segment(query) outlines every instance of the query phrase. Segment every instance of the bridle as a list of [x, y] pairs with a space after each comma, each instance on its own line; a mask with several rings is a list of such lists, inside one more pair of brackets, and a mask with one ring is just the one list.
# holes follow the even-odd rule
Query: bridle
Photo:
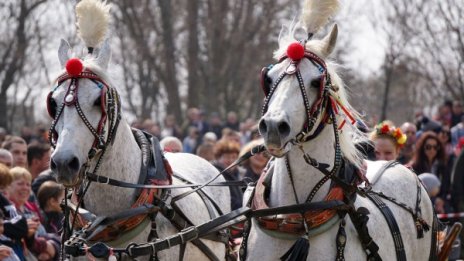
[[[268, 72], [275, 64], [263, 68], [261, 72], [261, 82], [262, 88], [266, 96], [262, 110], [262, 116], [266, 113], [268, 109], [269, 103], [272, 97], [280, 83], [285, 77], [295, 75], [298, 81], [300, 91], [303, 98], [306, 114], [306, 120], [302, 129], [290, 142], [294, 144], [299, 144], [310, 140], [317, 136], [321, 130], [322, 130], [329, 118], [327, 112], [328, 100], [330, 99], [329, 92], [330, 90], [334, 90], [330, 76], [327, 72], [327, 67], [324, 61], [317, 55], [309, 50], [305, 50], [302, 58], [298, 60], [291, 59], [290, 63], [284, 72], [283, 71], [271, 86], [268, 85], [271, 83], [270, 78], [267, 74]], [[321, 74], [320, 77], [319, 86], [312, 86], [318, 88], [318, 95], [316, 100], [310, 105], [303, 79], [299, 69], [299, 65], [303, 59], [307, 59], [312, 63], [317, 66]], [[323, 111], [324, 109], [326, 113], [313, 134], [310, 134], [314, 127], [318, 117]], [[290, 58], [286, 54], [279, 59], [278, 64]]]
[[[303, 48], [301, 55], [298, 57], [289, 57], [288, 53], [280, 58], [277, 64], [289, 59], [291, 60], [287, 68], [279, 76], [273, 84], [269, 86], [271, 82], [267, 73], [274, 65], [263, 68], [261, 72], [261, 80], [262, 88], [266, 96], [262, 110], [263, 117], [268, 109], [270, 101], [272, 97], [282, 80], [287, 76], [296, 75], [299, 87], [304, 103], [306, 114], [306, 120], [301, 131], [285, 144], [284, 147], [289, 143], [298, 146], [303, 153], [303, 157], [307, 164], [314, 167], [325, 175], [316, 185], [308, 195], [306, 202], [310, 202], [322, 185], [330, 179], [337, 179], [336, 175], [338, 171], [343, 163], [339, 137], [339, 131], [345, 123], [345, 120], [339, 125], [336, 118], [342, 111], [345, 116], [351, 120], [351, 124], [356, 123], [353, 117], [341, 103], [335, 93], [336, 87], [333, 85], [324, 60], [314, 53], [305, 49], [304, 42], [291, 44], [289, 47], [297, 45], [298, 48]], [[318, 136], [324, 128], [326, 124], [332, 124], [335, 138], [335, 153], [334, 162], [332, 170], [328, 170], [329, 165], [324, 163], [320, 163], [305, 152], [302, 145]], [[316, 100], [310, 105], [305, 86], [299, 67], [299, 65], [303, 59], [307, 59], [312, 63], [317, 66], [321, 74], [320, 79], [319, 86], [312, 86], [318, 88], [318, 94]], [[285, 161], [287, 170], [294, 189], [290, 165], [286, 156]], [[314, 129], [319, 115], [321, 119], [318, 126]], [[296, 197], [296, 192], [294, 188], [295, 197]]]
[[[87, 68], [77, 75], [72, 75], [66, 72], [57, 79], [57, 86], [47, 95], [47, 109], [50, 116], [53, 120], [49, 133], [49, 141], [52, 147], [55, 148], [58, 137], [56, 126], [66, 106], [75, 108], [79, 116], [94, 137], [94, 141], [88, 153], [88, 160], [92, 159], [99, 152], [105, 149], [108, 145], [113, 143], [121, 117], [121, 107], [119, 95], [117, 91], [111, 87], [97, 75]], [[96, 128], [93, 127], [81, 108], [78, 97], [79, 85], [79, 79], [88, 79], [94, 82], [101, 91], [100, 96], [100, 107], [102, 114]], [[53, 93], [67, 80], [71, 80], [68, 86], [61, 105], [58, 108], [56, 102], [52, 97]]]

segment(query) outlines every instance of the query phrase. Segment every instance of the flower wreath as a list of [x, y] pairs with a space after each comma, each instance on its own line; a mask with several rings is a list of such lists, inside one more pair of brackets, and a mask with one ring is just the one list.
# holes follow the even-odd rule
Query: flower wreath
[[402, 132], [400, 128], [396, 128], [392, 126], [389, 126], [386, 122], [382, 122], [375, 127], [375, 130], [376, 136], [387, 136], [391, 137], [395, 140], [398, 147], [403, 147], [406, 142], [407, 138], [407, 136]]

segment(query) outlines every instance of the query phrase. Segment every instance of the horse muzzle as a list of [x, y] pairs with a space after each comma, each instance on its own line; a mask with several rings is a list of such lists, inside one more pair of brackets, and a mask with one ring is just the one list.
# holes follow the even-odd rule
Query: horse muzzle
[[282, 157], [288, 152], [289, 148], [290, 132], [291, 132], [290, 125], [286, 117], [280, 116], [282, 117], [264, 117], [260, 120], [259, 125], [259, 130], [264, 140], [266, 148], [270, 154], [276, 157]]
[[79, 181], [79, 171], [81, 167], [81, 163], [77, 157], [71, 154], [56, 154], [52, 156], [50, 166], [52, 171], [56, 174], [58, 182], [63, 184], [64, 186], [69, 187], [75, 186]]

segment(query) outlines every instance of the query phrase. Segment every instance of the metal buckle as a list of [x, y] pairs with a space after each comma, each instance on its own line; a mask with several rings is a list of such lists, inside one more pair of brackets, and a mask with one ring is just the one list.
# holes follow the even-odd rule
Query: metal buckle
[[198, 228], [196, 226], [192, 226], [182, 230], [181, 229], [181, 233], [179, 235], [181, 239], [182, 244], [183, 244], [187, 241], [184, 239], [184, 236], [188, 234], [193, 231], [195, 232], [195, 236], [191, 238], [188, 241], [190, 241], [192, 239], [198, 238], [199, 232], [198, 233]]

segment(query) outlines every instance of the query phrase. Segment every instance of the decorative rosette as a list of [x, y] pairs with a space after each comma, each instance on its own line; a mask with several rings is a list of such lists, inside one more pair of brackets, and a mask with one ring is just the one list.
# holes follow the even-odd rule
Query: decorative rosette
[[391, 127], [388, 123], [382, 122], [375, 127], [377, 136], [381, 135], [385, 136], [389, 136], [393, 138], [396, 142], [397, 146], [401, 147], [405, 144], [407, 140], [407, 136], [402, 132], [400, 128], [396, 128], [392, 126]]

